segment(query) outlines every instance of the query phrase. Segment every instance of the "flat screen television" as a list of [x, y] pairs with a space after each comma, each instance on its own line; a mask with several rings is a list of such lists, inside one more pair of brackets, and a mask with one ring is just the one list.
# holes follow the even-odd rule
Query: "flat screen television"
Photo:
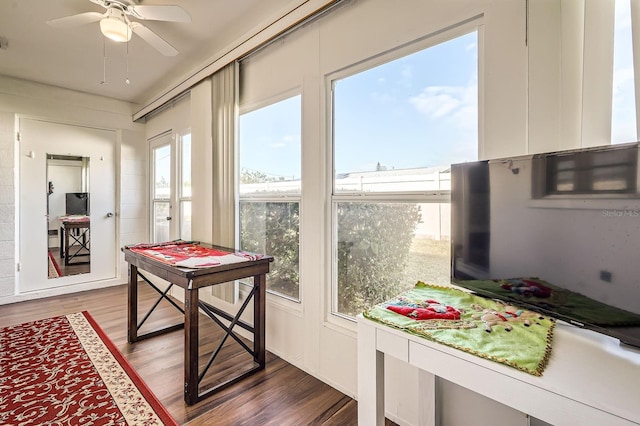
[[452, 165], [451, 219], [452, 237], [452, 282], [482, 296], [499, 300], [617, 338], [624, 344], [640, 347], [640, 177], [638, 173], [639, 143], [634, 143], [473, 162]]
[[85, 192], [80, 192], [78, 193], [66, 193], [65, 195], [66, 215], [89, 215], [89, 194]]

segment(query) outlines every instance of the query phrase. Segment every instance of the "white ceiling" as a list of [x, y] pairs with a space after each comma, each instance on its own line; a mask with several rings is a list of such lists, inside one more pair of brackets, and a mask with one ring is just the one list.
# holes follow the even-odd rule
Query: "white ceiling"
[[[175, 47], [180, 53], [174, 57], [165, 57], [134, 34], [129, 44], [128, 73], [130, 84], [126, 85], [127, 73], [127, 61], [126, 44], [112, 42], [101, 35], [98, 22], [74, 28], [57, 29], [44, 23], [49, 20], [85, 12], [104, 12], [104, 8], [87, 0], [0, 0], [0, 38], [8, 40], [8, 48], [0, 50], [0, 74], [141, 104], [145, 103], [171, 84], [209, 63], [216, 54], [242, 36], [274, 20], [304, 1], [280, 0], [144, 0], [137, 3], [147, 5], [176, 4], [188, 11], [192, 18], [192, 23], [176, 23], [145, 20], [141, 22]], [[104, 68], [103, 46], [106, 51], [106, 84], [102, 84]]]

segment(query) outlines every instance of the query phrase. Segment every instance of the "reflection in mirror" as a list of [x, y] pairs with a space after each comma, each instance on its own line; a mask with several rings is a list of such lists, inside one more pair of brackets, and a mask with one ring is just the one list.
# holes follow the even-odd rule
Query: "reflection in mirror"
[[47, 231], [48, 247], [47, 259], [48, 263], [48, 278], [56, 278], [65, 276], [89, 273], [91, 256], [90, 225], [89, 161], [88, 157], [64, 155], [47, 154], [47, 205], [48, 227]]

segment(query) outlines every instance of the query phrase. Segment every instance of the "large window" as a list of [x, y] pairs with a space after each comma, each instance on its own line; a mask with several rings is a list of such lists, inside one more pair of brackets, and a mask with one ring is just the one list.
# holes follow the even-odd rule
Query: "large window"
[[333, 146], [334, 166], [332, 208], [334, 225], [333, 312], [344, 316], [354, 316], [373, 304], [381, 302], [414, 285], [418, 280], [438, 284], [450, 283], [450, 224], [449, 220], [450, 164], [477, 159], [478, 145], [478, 33], [474, 31], [425, 49], [354, 74], [336, 76], [332, 79], [333, 107]]
[[299, 300], [299, 211], [301, 188], [301, 96], [297, 95], [255, 110], [241, 114], [239, 120], [239, 219], [240, 247], [244, 250], [272, 255], [275, 259], [270, 272], [267, 277], [267, 291], [295, 300]]

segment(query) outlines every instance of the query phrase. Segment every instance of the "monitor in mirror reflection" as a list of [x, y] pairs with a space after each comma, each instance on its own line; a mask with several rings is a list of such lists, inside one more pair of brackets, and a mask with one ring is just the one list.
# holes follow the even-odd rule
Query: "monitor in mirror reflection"
[[48, 278], [54, 278], [89, 273], [91, 264], [90, 200], [89, 183], [89, 158], [80, 156], [47, 154], [47, 215], [48, 219], [47, 244]]

